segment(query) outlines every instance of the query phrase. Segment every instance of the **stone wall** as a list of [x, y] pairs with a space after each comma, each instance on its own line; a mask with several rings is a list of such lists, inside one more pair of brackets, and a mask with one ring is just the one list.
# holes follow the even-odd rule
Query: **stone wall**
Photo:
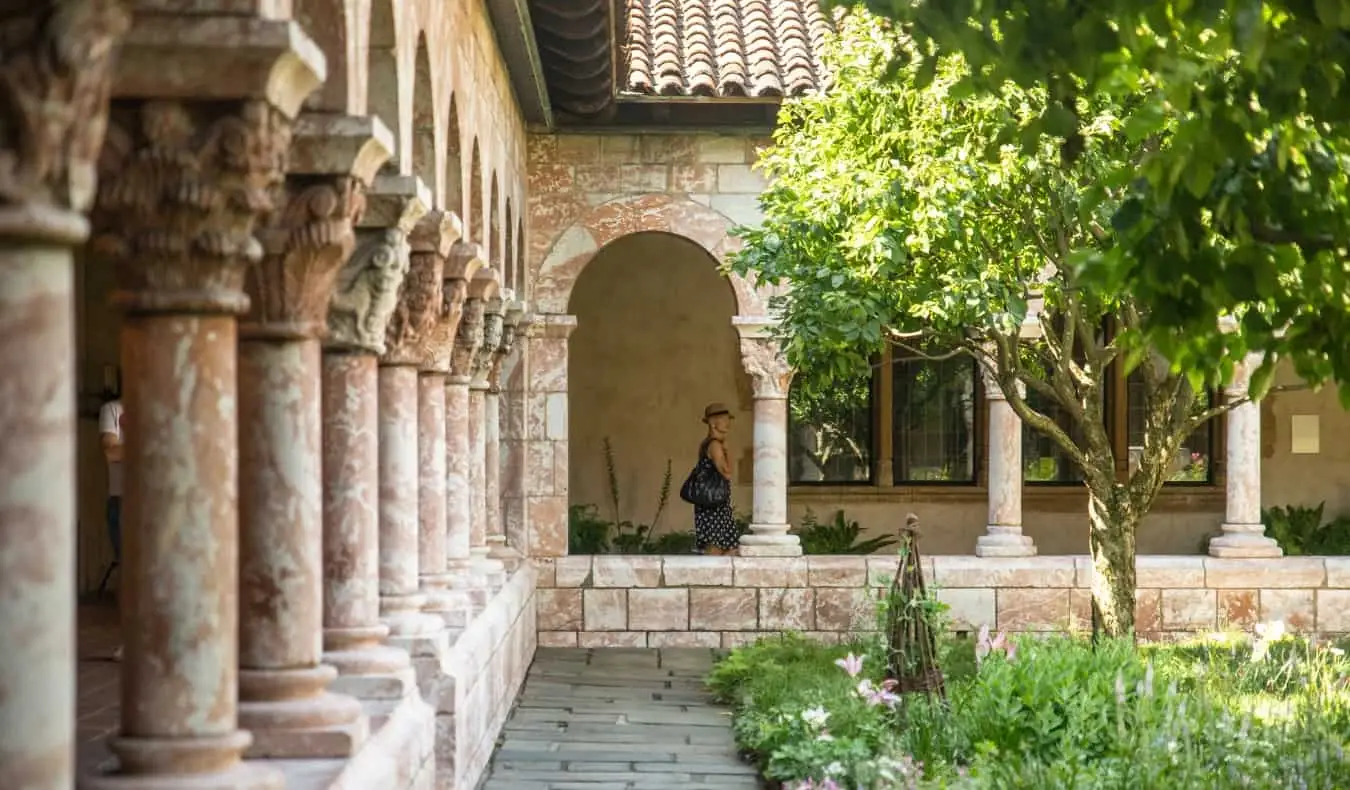
[[[538, 621], [540, 645], [589, 647], [670, 646], [733, 647], [769, 633], [794, 630], [827, 641], [875, 627], [875, 606], [896, 569], [896, 557], [820, 556], [797, 558], [733, 558], [686, 556], [575, 556], [539, 561]], [[1145, 638], [1164, 639], [1220, 630], [1249, 630], [1258, 622], [1281, 620], [1293, 631], [1335, 634], [1350, 632], [1350, 557], [1303, 557], [1272, 560], [1226, 560], [1196, 556], [1141, 556], [1138, 561], [1137, 630]], [[976, 630], [982, 625], [1021, 633], [1089, 628], [1091, 566], [1085, 555], [998, 559], [967, 556], [925, 557], [925, 577], [948, 606], [955, 630]]]

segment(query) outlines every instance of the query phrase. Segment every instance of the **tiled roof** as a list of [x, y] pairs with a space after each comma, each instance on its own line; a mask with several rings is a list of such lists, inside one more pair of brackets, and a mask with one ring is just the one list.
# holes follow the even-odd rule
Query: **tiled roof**
[[614, 90], [609, 8], [611, 0], [532, 0], [531, 13], [542, 66], [549, 88], [550, 99], [559, 110], [581, 117], [594, 117], [612, 109]]
[[660, 96], [744, 97], [759, 98], [799, 95], [823, 87], [824, 75], [819, 56], [822, 42], [831, 27], [817, 0], [625, 0], [621, 93]]

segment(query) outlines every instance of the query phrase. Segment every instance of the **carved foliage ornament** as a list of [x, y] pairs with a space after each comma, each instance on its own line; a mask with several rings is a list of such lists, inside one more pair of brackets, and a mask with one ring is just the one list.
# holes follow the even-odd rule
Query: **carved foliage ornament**
[[472, 377], [476, 386], [486, 386], [493, 364], [497, 357], [497, 351], [502, 341], [504, 317], [499, 308], [485, 311], [483, 322], [483, 339], [474, 360]]
[[0, 230], [46, 236], [71, 244], [82, 240], [87, 231], [84, 221], [75, 215], [87, 211], [97, 190], [97, 160], [103, 143], [115, 48], [129, 26], [130, 16], [121, 0], [32, 0], [22, 3], [9, 3], [0, 17], [0, 204], [20, 209], [16, 212], [0, 212]]
[[345, 175], [318, 178], [293, 176], [288, 179], [286, 195], [281, 198], [285, 208], [275, 214], [273, 224], [261, 234], [265, 250], [262, 261], [250, 266], [246, 283], [250, 301], [250, 323], [312, 337], [324, 328], [339, 272], [350, 256], [355, 243], [354, 226], [365, 208], [365, 189], [359, 178]]
[[451, 354], [452, 374], [457, 377], [468, 377], [474, 375], [474, 365], [480, 348], [485, 342], [485, 304], [483, 299], [471, 297], [463, 302], [463, 308]]
[[448, 373], [451, 369], [451, 354], [460, 321], [467, 292], [467, 283], [458, 277], [443, 280], [441, 309], [436, 322], [424, 341], [423, 348], [424, 368], [431, 371]]
[[386, 333], [386, 350], [383, 361], [392, 364], [423, 365], [424, 342], [433, 330], [443, 311], [442, 278], [445, 258], [433, 252], [415, 252], [410, 255], [410, 268], [402, 286], [398, 303], [390, 319]]
[[514, 349], [517, 337], [519, 318], [515, 320], [503, 320], [500, 342], [496, 349], [489, 376], [489, 385], [495, 392], [499, 386], [501, 373], [504, 363]]
[[186, 104], [159, 100], [114, 103], [106, 141], [99, 164], [100, 185], [95, 212], [95, 250], [115, 261], [118, 288], [113, 301], [133, 309], [243, 312], [248, 302], [242, 291], [245, 267], [261, 258], [262, 247], [255, 237], [255, 225], [274, 210], [274, 191], [284, 177], [291, 122], [264, 101]]
[[351, 348], [377, 354], [384, 354], [386, 327], [398, 301], [400, 288], [408, 270], [409, 258], [406, 235], [395, 227], [362, 234], [357, 248], [340, 270], [328, 310], [329, 347]]
[[793, 372], [782, 353], [777, 340], [770, 338], [747, 338], [740, 341], [743, 363], [747, 372], [751, 377], [755, 397], [786, 397], [788, 388]]

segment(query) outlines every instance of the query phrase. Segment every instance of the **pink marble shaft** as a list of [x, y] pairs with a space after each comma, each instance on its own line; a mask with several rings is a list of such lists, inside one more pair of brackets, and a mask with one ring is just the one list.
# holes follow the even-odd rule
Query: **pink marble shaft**
[[246, 340], [240, 343], [239, 368], [241, 615], [245, 625], [240, 634], [239, 661], [241, 669], [315, 668], [319, 663], [322, 649], [322, 461], [320, 449], [319, 342], [313, 339], [296, 340]]
[[787, 401], [785, 397], [756, 397], [753, 402], [753, 481], [752, 520], [754, 524], [778, 525], [787, 523]]
[[485, 390], [473, 388], [469, 392], [468, 403], [469, 483], [471, 500], [470, 539], [471, 552], [475, 555], [487, 555], [486, 535], [485, 456], [486, 452], [485, 411]]
[[501, 496], [500, 399], [498, 392], [490, 390], [485, 393], [485, 416], [483, 425], [484, 437], [484, 478], [486, 535], [504, 539], [504, 525], [502, 519], [502, 505]]
[[324, 511], [324, 641], [327, 651], [351, 650], [378, 645], [389, 632], [379, 618], [379, 464], [377, 358], [369, 353], [324, 352], [322, 360]]
[[446, 457], [447, 479], [446, 490], [447, 512], [447, 555], [451, 563], [467, 560], [470, 554], [472, 523], [472, 497], [470, 485], [470, 455], [469, 422], [470, 392], [468, 380], [451, 376], [446, 383]]
[[988, 525], [993, 526], [1022, 527], [1022, 427], [1020, 419], [1005, 398], [990, 398], [989, 402], [989, 446]]
[[379, 494], [379, 545], [381, 613], [395, 635], [406, 629], [416, 629], [416, 618], [406, 616], [420, 609], [426, 601], [418, 592], [419, 573], [418, 468], [418, 370], [414, 367], [398, 365], [381, 365], [378, 371], [379, 393], [379, 446], [380, 471]]
[[[1226, 415], [1227, 427], [1227, 458], [1225, 516], [1224, 523], [1236, 525], [1261, 525], [1261, 476], [1260, 405], [1256, 402], [1248, 402], [1234, 408]], [[1241, 389], [1234, 388], [1238, 396], [1246, 395], [1245, 380]]]
[[0, 490], [0, 658], [0, 787], [30, 790], [68, 790], [74, 782], [75, 686], [75, 442], [75, 360], [72, 261], [69, 247], [11, 245], [0, 253], [0, 368], [5, 371], [0, 388]]
[[418, 508], [419, 520], [419, 570], [424, 586], [435, 587], [444, 585], [447, 558], [446, 509], [446, 423], [445, 414], [446, 398], [444, 374], [421, 372], [418, 381], [418, 432], [419, 488]]
[[124, 774], [141, 775], [224, 772], [236, 766], [251, 738], [237, 729], [238, 583], [237, 324], [234, 315], [130, 314], [123, 323], [125, 470], [123, 588], [121, 592], [124, 651], [121, 692], [121, 734], [109, 742]]

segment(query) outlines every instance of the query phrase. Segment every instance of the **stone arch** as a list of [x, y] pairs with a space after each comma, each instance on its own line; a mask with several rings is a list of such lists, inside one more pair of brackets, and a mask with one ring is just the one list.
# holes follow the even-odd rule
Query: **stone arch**
[[412, 156], [411, 166], [413, 174], [422, 180], [434, 197], [437, 206], [443, 205], [444, 199], [437, 153], [435, 97], [430, 59], [425, 31], [418, 33], [413, 76], [413, 97], [411, 122]]
[[516, 266], [512, 199], [508, 196], [505, 203], [504, 220], [504, 228], [505, 236], [503, 257], [501, 264], [507, 286], [513, 289], [519, 288], [519, 283], [516, 277]]
[[[720, 264], [727, 254], [739, 248], [740, 241], [729, 233], [735, 225], [728, 217], [683, 195], [647, 194], [616, 199], [595, 207], [559, 234], [543, 261], [532, 289], [532, 297], [539, 313], [566, 314], [571, 293], [581, 272], [599, 250], [620, 237], [646, 231], [660, 231], [684, 237], [699, 245]], [[766, 316], [769, 292], [737, 274], [726, 275], [735, 294], [739, 316]]]
[[508, 271], [505, 267], [501, 234], [501, 220], [499, 206], [500, 193], [497, 174], [494, 170], [491, 176], [490, 182], [488, 212], [489, 211], [488, 241], [490, 265], [497, 270], [504, 283], [509, 285], [507, 278]]
[[294, 17], [321, 48], [325, 56], [327, 67], [327, 77], [324, 83], [310, 96], [305, 105], [310, 110], [364, 115], [365, 96], [362, 77], [358, 35], [353, 35], [360, 23], [355, 17], [358, 3], [335, 0], [295, 0]]
[[486, 250], [489, 246], [484, 235], [483, 209], [482, 162], [478, 137], [475, 135], [472, 142], [470, 172], [469, 220], [469, 241], [483, 245]]
[[463, 220], [465, 211], [464, 200], [461, 131], [457, 109], [456, 94], [452, 93], [450, 97], [448, 114], [444, 132], [446, 139], [445, 170], [444, 183], [445, 207], [459, 215]]
[[367, 51], [368, 111], [379, 118], [392, 133], [398, 150], [384, 166], [385, 170], [398, 171], [403, 147], [400, 102], [402, 83], [398, 59], [399, 45], [397, 19], [397, 0], [375, 0], [371, 12]]

